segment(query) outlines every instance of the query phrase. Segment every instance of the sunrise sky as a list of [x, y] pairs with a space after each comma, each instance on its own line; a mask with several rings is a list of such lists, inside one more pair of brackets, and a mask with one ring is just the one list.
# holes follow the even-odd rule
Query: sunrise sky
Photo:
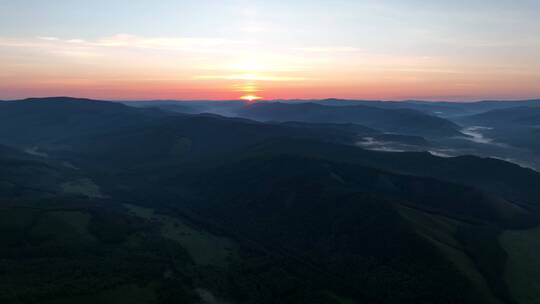
[[12, 99], [36, 96], [71, 96], [110, 99], [274, 99], [340, 98], [401, 100], [406, 99], [444, 100], [521, 99], [540, 98], [540, 0], [456, 0], [452, 1], [426, 0], [329, 0], [257, 1], [199, 0], [195, 1], [169, 0], [0, 0], [0, 99]]

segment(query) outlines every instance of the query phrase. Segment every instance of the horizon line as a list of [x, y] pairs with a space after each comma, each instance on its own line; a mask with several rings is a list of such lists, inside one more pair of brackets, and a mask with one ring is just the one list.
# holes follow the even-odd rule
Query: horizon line
[[332, 101], [330, 100], [348, 102], [427, 102], [450, 103], [468, 103], [491, 102], [519, 102], [540, 101], [540, 97], [536, 98], [516, 99], [485, 99], [463, 100], [454, 100], [422, 99], [421, 98], [417, 99], [412, 98], [404, 99], [386, 99], [338, 98], [333, 97], [323, 98], [288, 98], [261, 99], [257, 101], [250, 102], [240, 99], [139, 99], [135, 98], [125, 99], [107, 99], [86, 97], [64, 96], [43, 96], [33, 97], [27, 97], [15, 99], [0, 99], [0, 101], [22, 101], [32, 99], [51, 99], [55, 98], [76, 99], [82, 99], [99, 101], [118, 102], [232, 102], [255, 103], [289, 101], [307, 102], [318, 101]]

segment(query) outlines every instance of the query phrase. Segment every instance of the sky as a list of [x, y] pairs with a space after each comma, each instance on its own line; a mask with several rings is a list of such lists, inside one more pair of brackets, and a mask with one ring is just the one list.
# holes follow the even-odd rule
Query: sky
[[214, 0], [0, 0], [0, 99], [51, 96], [70, 96], [117, 100], [154, 99], [309, 99], [328, 98], [402, 100], [411, 99], [464, 101], [488, 99], [540, 99], [540, 0], [453, 0], [311, 0], [278, 1]]

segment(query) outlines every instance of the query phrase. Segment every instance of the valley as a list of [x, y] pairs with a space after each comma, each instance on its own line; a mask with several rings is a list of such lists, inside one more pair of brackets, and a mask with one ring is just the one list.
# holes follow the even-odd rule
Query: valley
[[[365, 111], [366, 103], [347, 112], [347, 105], [325, 105], [301, 120], [306, 109], [289, 111], [287, 103], [260, 105], [255, 113], [232, 104], [240, 112], [232, 117], [201, 113], [179, 113], [166, 108], [132, 107], [110, 102], [58, 98], [0, 103], [1, 126], [0, 167], [0, 205], [2, 252], [0, 270], [0, 300], [10, 303], [49, 303], [88, 302], [115, 303], [120, 298], [133, 297], [134, 303], [168, 303], [182, 299], [187, 303], [314, 303], [534, 303], [539, 267], [529, 261], [538, 253], [534, 241], [540, 221], [540, 172], [493, 157], [501, 140], [489, 129], [466, 125], [459, 121], [443, 123], [441, 132], [414, 132], [419, 121], [406, 118], [383, 123], [357, 118], [343, 121], [338, 116]], [[421, 123], [439, 125], [445, 118], [398, 110], [399, 115], [426, 117]], [[501, 153], [512, 151], [501, 144]], [[534, 156], [521, 155], [534, 162]], [[404, 133], [387, 132], [403, 129]]]

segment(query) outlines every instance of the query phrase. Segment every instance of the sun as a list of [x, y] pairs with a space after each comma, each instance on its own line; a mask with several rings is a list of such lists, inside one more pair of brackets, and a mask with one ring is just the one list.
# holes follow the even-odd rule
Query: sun
[[240, 99], [248, 102], [253, 102], [261, 99], [263, 98], [255, 95], [246, 95], [241, 97], [240, 98]]
[[251, 103], [264, 98], [258, 95], [263, 91], [259, 87], [259, 83], [264, 78], [259, 75], [259, 72], [263, 71], [265, 67], [259, 64], [258, 61], [253, 58], [251, 60], [242, 62], [241, 64], [237, 64], [233, 66], [233, 71], [240, 73], [237, 75], [235, 75], [233, 79], [243, 83], [236, 83], [234, 87], [236, 91], [241, 92], [242, 95], [240, 99], [249, 103]]

